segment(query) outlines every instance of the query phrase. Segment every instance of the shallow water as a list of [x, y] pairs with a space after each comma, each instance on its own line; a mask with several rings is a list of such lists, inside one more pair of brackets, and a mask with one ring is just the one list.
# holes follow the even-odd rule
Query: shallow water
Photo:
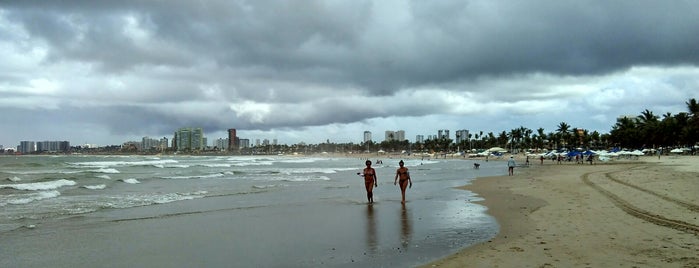
[[362, 178], [356, 175], [363, 167], [363, 160], [347, 158], [325, 158], [229, 156], [218, 157], [204, 156], [145, 157], [139, 156], [24, 156], [20, 157], [0, 157], [0, 255], [0, 267], [79, 266], [172, 266], [254, 266], [277, 267], [338, 266], [412, 266], [445, 256], [461, 248], [491, 238], [497, 231], [497, 223], [486, 214], [483, 206], [472, 203], [479, 199], [470, 192], [456, 189], [478, 176], [502, 175], [505, 170], [499, 162], [481, 163], [481, 169], [473, 170], [471, 160], [405, 160], [415, 184], [407, 192], [408, 204], [400, 205], [400, 189], [392, 184], [398, 160], [383, 159], [384, 165], [376, 166], [379, 184], [374, 193], [375, 204], [368, 206]]

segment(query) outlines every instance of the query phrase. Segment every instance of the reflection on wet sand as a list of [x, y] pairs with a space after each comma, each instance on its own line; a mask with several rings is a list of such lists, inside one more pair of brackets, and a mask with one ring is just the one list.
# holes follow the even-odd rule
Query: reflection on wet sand
[[373, 205], [369, 204], [367, 207], [367, 212], [366, 240], [367, 246], [371, 255], [376, 255], [378, 247], [376, 224]]
[[410, 242], [412, 234], [412, 230], [410, 222], [410, 218], [408, 214], [408, 210], [405, 205], [405, 204], [402, 205], [401, 214], [401, 244], [406, 251], [409, 247]]

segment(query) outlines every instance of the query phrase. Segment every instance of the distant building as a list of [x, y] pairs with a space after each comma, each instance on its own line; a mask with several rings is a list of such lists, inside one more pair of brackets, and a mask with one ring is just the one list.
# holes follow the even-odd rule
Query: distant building
[[168, 149], [168, 146], [169, 142], [168, 138], [164, 137], [160, 139], [159, 144], [159, 148], [161, 151], [164, 150]]
[[160, 150], [161, 146], [161, 141], [157, 139], [155, 139], [145, 136], [144, 138], [143, 136], [141, 143], [140, 150], [144, 151], [155, 150]]
[[443, 130], [438, 130], [438, 133], [437, 138], [440, 139], [450, 139], [450, 135], [449, 130], [445, 129]]
[[35, 142], [33, 141], [20, 141], [20, 145], [18, 146], [17, 151], [23, 154], [27, 154], [32, 153], [36, 151]]
[[43, 141], [41, 142], [36, 142], [36, 151], [39, 152], [47, 152], [51, 153], [60, 152], [64, 153], [70, 151], [70, 143], [67, 141]]
[[459, 144], [463, 142], [469, 143], [469, 131], [467, 130], [457, 130], [455, 134], [456, 136], [455, 143]]
[[248, 139], [239, 139], [239, 147], [242, 148], [250, 148], [250, 140]]
[[399, 130], [395, 132], [397, 142], [398, 141], [404, 141], [406, 140], [405, 135], [405, 131], [403, 130]]
[[237, 150], [239, 147], [239, 138], [237, 137], [237, 133], [236, 129], [232, 128], [230, 129], [228, 129], [228, 144], [226, 148], [228, 148], [228, 150]]
[[178, 151], [190, 151], [201, 150], [205, 149], [206, 144], [202, 128], [179, 128], [175, 133], [174, 137], [175, 149]]
[[397, 130], [399, 131], [385, 131], [385, 141], [405, 141], [405, 131], [401, 130]]
[[363, 140], [365, 143], [368, 142], [372, 141], [372, 133], [369, 131], [364, 131], [363, 136]]
[[229, 143], [229, 139], [226, 139], [220, 138], [216, 140], [214, 145], [218, 150], [222, 150], [223, 151], [228, 150]]
[[415, 142], [418, 143], [424, 143], [425, 140], [424, 135], [416, 135], [416, 137]]
[[385, 134], [384, 141], [388, 141], [389, 142], [395, 140], [395, 132], [393, 131], [388, 130], [384, 132], [386, 133]]

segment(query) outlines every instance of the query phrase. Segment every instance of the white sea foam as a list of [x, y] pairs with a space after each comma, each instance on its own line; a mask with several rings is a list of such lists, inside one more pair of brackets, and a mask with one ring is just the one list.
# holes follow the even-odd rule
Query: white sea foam
[[319, 181], [327, 181], [331, 180], [331, 179], [325, 176], [319, 176], [317, 177], [302, 177], [284, 178], [282, 179], [283, 181], [298, 182]]
[[22, 179], [16, 176], [12, 177], [6, 179], [12, 182], [18, 182], [22, 180]]
[[122, 181], [129, 184], [137, 184], [141, 183], [141, 182], [134, 178], [129, 178], [128, 179], [124, 179], [120, 180]]
[[277, 187], [277, 185], [271, 184], [269, 185], [253, 185], [252, 188], [259, 189], [264, 189], [273, 188]]
[[93, 170], [93, 172], [98, 173], [116, 174], [120, 173], [117, 169], [111, 168], [101, 168], [97, 170]]
[[102, 184], [98, 185], [85, 185], [81, 187], [92, 190], [101, 190], [106, 188], [106, 186], [105, 184]]
[[57, 189], [64, 186], [71, 186], [77, 183], [74, 181], [63, 179], [59, 179], [61, 180], [43, 182], [29, 183], [16, 184], [12, 184], [0, 185], [0, 189], [5, 188], [9, 188], [19, 190], [39, 191], [52, 190]]
[[135, 161], [103, 161], [85, 162], [81, 162], [69, 163], [76, 166], [93, 167], [104, 167], [131, 166], [149, 166], [169, 164], [178, 163], [178, 161], [174, 160], [164, 160], [157, 160]]
[[222, 173], [213, 173], [215, 174], [200, 175], [180, 176], [173, 176], [161, 177], [164, 179], [203, 179], [218, 178], [223, 177], [226, 175]]
[[32, 202], [41, 200], [45, 199], [54, 198], [60, 196], [60, 192], [54, 190], [52, 191], [45, 191], [22, 195], [18, 198], [7, 200], [8, 205], [9, 204], [16, 205], [27, 204]]
[[106, 175], [101, 175], [95, 176], [98, 178], [110, 180], [111, 178], [110, 176], [105, 174]]
[[191, 167], [191, 165], [183, 164], [176, 164], [172, 165], [173, 164], [169, 165], [163, 165], [164, 168], [186, 168], [184, 169]]
[[233, 165], [229, 164], [201, 164], [201, 166], [206, 167], [214, 168], [219, 167], [230, 167]]
[[126, 208], [140, 206], [145, 206], [155, 204], [161, 204], [193, 199], [204, 198], [208, 192], [206, 191], [194, 191], [196, 192], [174, 193], [160, 194], [154, 195], [148, 194], [123, 196], [119, 197], [111, 202], [101, 204], [100, 206], [104, 208]]

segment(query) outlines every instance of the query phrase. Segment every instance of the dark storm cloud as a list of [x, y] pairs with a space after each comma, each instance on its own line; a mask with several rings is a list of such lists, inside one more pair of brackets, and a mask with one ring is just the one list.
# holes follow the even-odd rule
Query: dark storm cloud
[[[324, 84], [345, 83], [386, 93], [397, 88], [470, 79], [482, 75], [509, 75], [515, 73], [543, 72], [561, 74], [592, 74], [627, 68], [639, 64], [693, 64], [699, 62], [699, 10], [690, 2], [677, 1], [671, 3], [652, 1], [612, 2], [542, 1], [493, 2], [459, 1], [438, 3], [417, 1], [405, 3], [406, 9], [394, 12], [389, 5], [365, 1], [339, 2], [230, 1], [212, 2], [173, 1], [161, 2], [111, 3], [86, 1], [51, 5], [46, 8], [33, 8], [27, 3], [10, 6], [11, 17], [22, 21], [32, 35], [43, 38], [53, 46], [53, 57], [74, 60], [97, 61], [108, 68], [121, 69], [141, 64], [175, 66], [194, 63], [193, 57], [201, 57], [235, 68], [258, 66], [266, 72], [257, 75], [287, 80], [311, 79]], [[174, 46], [174, 51], [140, 47], [122, 34], [123, 16], [131, 15], [160, 42]]]

